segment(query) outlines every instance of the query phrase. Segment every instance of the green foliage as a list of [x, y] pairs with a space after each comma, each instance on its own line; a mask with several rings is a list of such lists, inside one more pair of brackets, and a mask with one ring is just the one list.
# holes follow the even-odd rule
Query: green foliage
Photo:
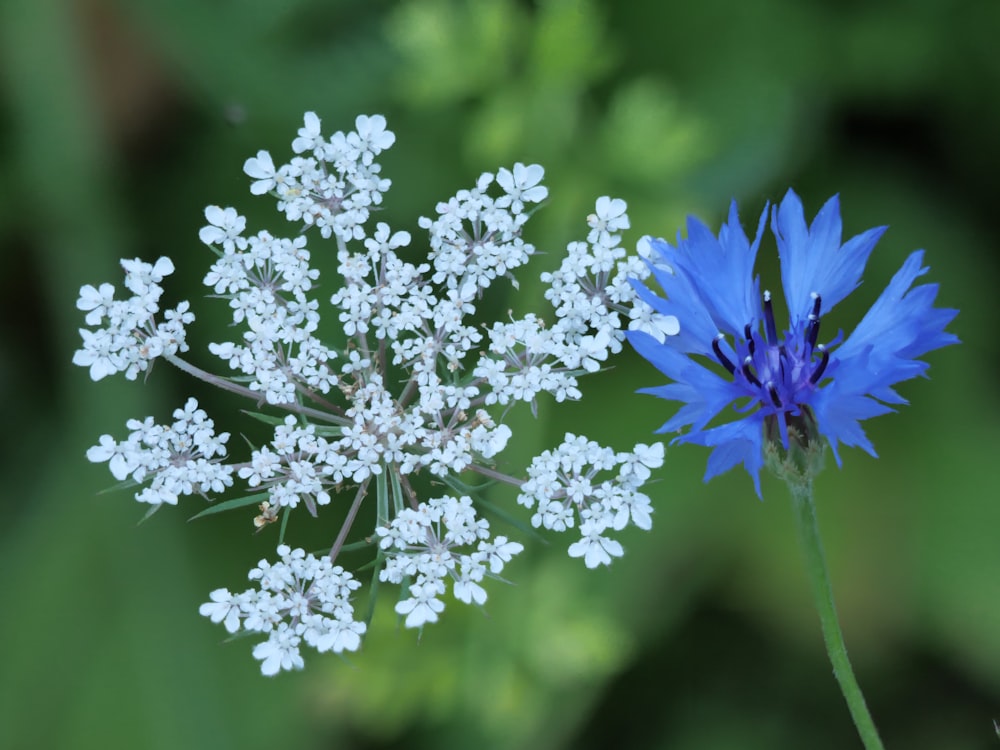
[[[313, 659], [303, 674], [261, 679], [244, 640], [225, 645], [196, 609], [215, 586], [239, 587], [249, 568], [276, 545], [277, 523], [255, 535], [249, 520], [225, 513], [182, 524], [193, 508], [167, 509], [137, 529], [143, 511], [125, 492], [98, 495], [108, 476], [83, 456], [102, 432], [121, 431], [126, 418], [168, 414], [192, 389], [179, 374], [159, 365], [146, 383], [91, 382], [70, 363], [81, 319], [73, 306], [79, 285], [115, 279], [117, 258], [172, 255], [179, 271], [167, 293], [196, 303], [196, 361], [214, 367], [204, 345], [224, 326], [225, 302], [200, 300], [209, 255], [196, 239], [204, 204], [236, 205], [256, 228], [284, 230], [272, 207], [248, 194], [240, 165], [260, 147], [284, 154], [304, 111], [316, 110], [330, 130], [348, 126], [357, 112], [384, 112], [398, 138], [385, 170], [395, 183], [383, 216], [420, 239], [414, 219], [488, 169], [519, 161], [545, 164], [551, 200], [529, 224], [528, 238], [546, 253], [495, 308], [543, 309], [537, 272], [556, 266], [561, 245], [583, 236], [594, 198], [607, 193], [628, 200], [634, 233], [672, 236], [690, 211], [713, 223], [735, 195], [749, 211], [793, 185], [811, 207], [840, 191], [848, 235], [881, 222], [893, 225], [869, 264], [872, 281], [836, 314], [846, 329], [912, 248], [923, 245], [944, 305], [962, 309], [956, 327], [964, 345], [932, 356], [932, 379], [902, 389], [913, 405], [871, 424], [878, 460], [848, 449], [839, 472], [831, 460], [815, 485], [820, 521], [851, 657], [888, 748], [996, 747], [991, 722], [1000, 693], [1000, 603], [993, 586], [1000, 566], [1000, 505], [992, 462], [1000, 440], [997, 417], [994, 184], [1000, 161], [996, 42], [1000, 5], [986, 1], [613, 3], [596, 0], [416, 0], [388, 3], [155, 0], [81, 5], [45, 0], [0, 4], [0, 236], [4, 250], [0, 376], [8, 428], [2, 443], [5, 524], [0, 534], [5, 609], [0, 625], [0, 747], [20, 748], [443, 747], [839, 748], [855, 741], [823, 656], [783, 487], [765, 483], [763, 504], [738, 473], [702, 485], [705, 453], [692, 446], [671, 448], [655, 494], [654, 531], [626, 537], [626, 557], [596, 574], [564, 556], [566, 540], [550, 536], [504, 572], [516, 585], [492, 588], [485, 614], [453, 603], [420, 637], [397, 628], [392, 593], [382, 590], [365, 648], [351, 661]], [[662, 405], [633, 393], [658, 375], [627, 353], [585, 387], [584, 401], [510, 414], [517, 442], [504, 456], [513, 468], [574, 430], [620, 448], [646, 440], [666, 418]], [[235, 397], [196, 392], [221, 430], [248, 430]], [[282, 518], [311, 547], [328, 546], [351, 497], [335, 497], [319, 532]], [[485, 500], [500, 511], [519, 515], [510, 490], [489, 487]], [[330, 260], [323, 268], [324, 296], [333, 282]], [[380, 484], [381, 506], [399, 494]]]
[[251, 495], [215, 503], [208, 508], [191, 517], [189, 520], [195, 520], [206, 516], [224, 512], [260, 503], [268, 499], [268, 492], [262, 492]]

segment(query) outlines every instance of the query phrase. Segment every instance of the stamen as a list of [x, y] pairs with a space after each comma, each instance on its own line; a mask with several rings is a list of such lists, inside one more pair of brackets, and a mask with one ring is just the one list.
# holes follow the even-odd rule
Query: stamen
[[814, 291], [811, 295], [814, 301], [812, 312], [808, 317], [809, 321], [806, 334], [806, 339], [810, 349], [815, 349], [819, 331], [821, 303], [821, 296]]
[[772, 402], [776, 408], [781, 408], [782, 404], [776, 389], [773, 382], [768, 382], [768, 392], [771, 398]]
[[765, 325], [767, 340], [768, 345], [776, 345], [778, 342], [778, 338], [771, 299], [771, 293], [766, 289], [763, 294], [764, 305]]
[[747, 344], [751, 358], [755, 353], [755, 343], [754, 339], [752, 335], [752, 330], [750, 324], [746, 324], [744, 328], [744, 334]]
[[753, 361], [751, 357], [747, 357], [744, 361], [741, 371], [744, 376], [747, 380], [749, 382], [756, 387], [760, 387], [761, 383], [754, 374], [751, 369]]
[[809, 379], [810, 383], [815, 385], [822, 376], [829, 362], [829, 353], [825, 346], [821, 345], [816, 348], [821, 352], [822, 357], [819, 363]]
[[724, 335], [719, 333], [712, 343], [712, 349], [721, 365], [727, 369], [730, 374], [735, 374], [735, 365], [726, 356], [722, 350], [719, 342], [724, 339]]

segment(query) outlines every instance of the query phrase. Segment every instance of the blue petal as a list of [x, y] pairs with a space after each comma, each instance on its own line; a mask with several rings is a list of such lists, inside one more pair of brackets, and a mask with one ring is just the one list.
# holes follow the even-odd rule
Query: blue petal
[[638, 354], [655, 366], [658, 370], [672, 380], [680, 380], [683, 374], [692, 363], [689, 357], [683, 352], [671, 346], [667, 343], [660, 343], [650, 334], [640, 331], [627, 331], [626, 338]]
[[914, 281], [929, 269], [922, 267], [923, 251], [917, 250], [910, 255], [862, 320], [836, 352], [836, 357], [844, 363], [867, 352], [868, 366], [883, 374], [883, 382], [888, 386], [922, 374], [927, 366], [914, 358], [934, 349], [958, 342], [957, 337], [945, 331], [945, 327], [957, 314], [956, 310], [932, 308], [937, 290], [937, 285], [925, 285], [910, 289]]
[[885, 226], [871, 229], [851, 239], [841, 247], [841, 223], [838, 197], [834, 196], [820, 209], [811, 226], [807, 228], [801, 201], [790, 189], [772, 216], [772, 229], [777, 241], [787, 307], [792, 325], [807, 318], [813, 307], [812, 293], [818, 293], [822, 300], [822, 313], [828, 312], [858, 286], [868, 259], [878, 240], [885, 231]]
[[650, 240], [651, 247], [672, 270], [653, 269], [655, 277], [668, 299], [677, 305], [677, 314], [683, 330], [687, 328], [692, 336], [701, 337], [696, 347], [693, 342], [681, 342], [687, 350], [710, 354], [710, 345], [719, 332], [740, 336], [746, 323], [759, 318], [759, 283], [752, 275], [756, 256], [765, 225], [768, 208], [761, 214], [754, 242], [750, 243], [740, 224], [736, 206], [734, 201], [731, 206], [728, 224], [723, 225], [717, 238], [707, 226], [694, 217], [688, 217], [686, 238], [679, 236], [675, 247], [663, 240]]
[[923, 374], [928, 365], [914, 358], [939, 347], [958, 342], [957, 337], [945, 331], [945, 326], [958, 314], [955, 310], [932, 308], [938, 287], [932, 284], [911, 288], [913, 282], [929, 269], [922, 267], [923, 252], [918, 250], [910, 255], [857, 327], [831, 357], [830, 371], [834, 373], [831, 382], [816, 393], [811, 401], [820, 430], [829, 441], [839, 464], [838, 442], [860, 447], [875, 457], [875, 451], [860, 425], [861, 421], [893, 411], [887, 404], [907, 403], [891, 388], [895, 384]]
[[812, 406], [822, 435], [829, 441], [839, 467], [841, 463], [837, 445], [842, 442], [846, 445], [860, 447], [872, 456], [878, 456], [860, 424], [863, 420], [894, 411], [890, 407], [860, 392], [853, 392], [835, 381], [814, 398]]
[[669, 337], [668, 344], [681, 351], [701, 354], [709, 357], [713, 356], [711, 345], [718, 333], [718, 329], [697, 291], [693, 289], [686, 278], [658, 268], [653, 268], [654, 277], [664, 291], [667, 297], [660, 297], [642, 283], [634, 279], [629, 281], [641, 299], [662, 315], [676, 317], [680, 325], [680, 332], [675, 336]]
[[681, 437], [679, 441], [715, 447], [708, 460], [704, 478], [705, 482], [741, 463], [753, 480], [756, 494], [761, 499], [760, 479], [759, 474], [764, 465], [762, 445], [763, 437], [763, 418], [760, 412], [756, 413], [732, 423], [724, 424], [703, 432], [689, 434]]
[[635, 331], [627, 333], [627, 338], [634, 349], [674, 383], [640, 390], [640, 392], [687, 404], [660, 428], [659, 432], [671, 432], [690, 425], [693, 430], [700, 430], [724, 408], [741, 395], [739, 389], [732, 382], [722, 378], [685, 355], [645, 333]]
[[687, 277], [716, 322], [717, 330], [733, 335], [741, 335], [746, 324], [759, 316], [759, 303], [758, 284], [753, 277], [753, 268], [769, 210], [766, 206], [760, 217], [754, 241], [750, 243], [740, 223], [735, 200], [730, 207], [728, 223], [723, 225], [717, 238], [704, 224], [693, 218], [688, 219], [688, 239], [678, 244], [675, 269]]

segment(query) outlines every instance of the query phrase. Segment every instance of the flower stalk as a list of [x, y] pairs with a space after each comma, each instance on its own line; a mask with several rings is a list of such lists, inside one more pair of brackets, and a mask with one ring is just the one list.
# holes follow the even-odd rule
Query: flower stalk
[[819, 532], [813, 497], [811, 481], [788, 482], [792, 496], [798, 531], [814, 601], [819, 615], [825, 645], [839, 685], [866, 750], [885, 750], [849, 660], [839, 621]]
[[[819, 535], [812, 493], [812, 480], [821, 470], [828, 445], [840, 467], [839, 445], [855, 446], [877, 456], [860, 422], [887, 413], [906, 401], [894, 387], [925, 372], [928, 365], [916, 357], [959, 341], [946, 328], [958, 311], [934, 306], [938, 285], [914, 283], [927, 272], [921, 250], [913, 251], [850, 335], [831, 335], [822, 318], [860, 285], [866, 263], [886, 227], [872, 228], [843, 242], [839, 198], [830, 198], [809, 224], [799, 197], [790, 189], [778, 205], [763, 208], [752, 241], [740, 224], [735, 200], [731, 205], [728, 221], [716, 235], [697, 219], [689, 218], [686, 238], [679, 234], [675, 244], [651, 237], [643, 238], [652, 275], [663, 296], [642, 281], [634, 282], [640, 300], [661, 315], [678, 318], [679, 334], [662, 340], [643, 330], [626, 334], [634, 349], [666, 376], [668, 383], [640, 391], [683, 405], [657, 432], [676, 435], [671, 442], [691, 442], [711, 448], [705, 481], [741, 464], [753, 481], [757, 497], [761, 497], [760, 470], [767, 467], [791, 488], [807, 570], [834, 672], [867, 750], [883, 747], [847, 657]], [[754, 269], [769, 216], [780, 264], [788, 327], [779, 328], [773, 296]]]

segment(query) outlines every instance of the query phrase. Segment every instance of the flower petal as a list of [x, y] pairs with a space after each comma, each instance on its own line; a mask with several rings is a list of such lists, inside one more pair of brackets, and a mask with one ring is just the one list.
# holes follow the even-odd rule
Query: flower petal
[[873, 228], [853, 238], [841, 247], [841, 223], [838, 197], [834, 196], [821, 208], [810, 227], [806, 226], [801, 200], [791, 189], [772, 214], [772, 230], [776, 238], [781, 265], [782, 280], [790, 320], [792, 325], [807, 318], [813, 307], [812, 293], [820, 294], [822, 302], [822, 313], [828, 312], [858, 286], [869, 256], [886, 227]]

